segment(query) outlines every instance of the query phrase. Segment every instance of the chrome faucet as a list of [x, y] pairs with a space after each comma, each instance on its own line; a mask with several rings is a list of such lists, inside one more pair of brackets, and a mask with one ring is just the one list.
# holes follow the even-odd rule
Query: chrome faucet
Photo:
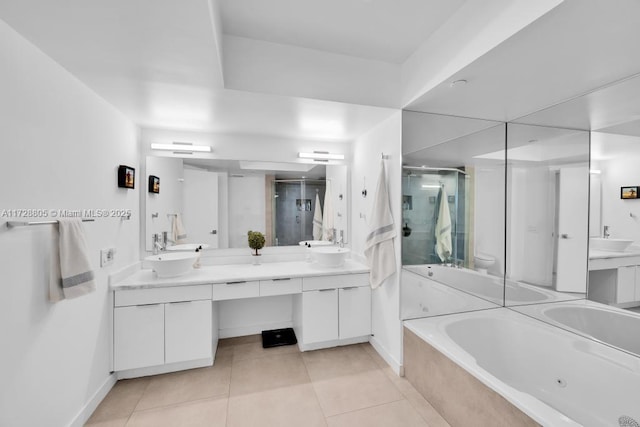
[[344, 230], [340, 230], [339, 240], [339, 244], [340, 248], [344, 248]]
[[603, 230], [603, 237], [606, 239], [610, 237], [609, 227], [608, 225], [604, 225]]
[[153, 255], [156, 255], [161, 251], [165, 249], [161, 242], [161, 235], [157, 233], [156, 233], [152, 235], [152, 247]]

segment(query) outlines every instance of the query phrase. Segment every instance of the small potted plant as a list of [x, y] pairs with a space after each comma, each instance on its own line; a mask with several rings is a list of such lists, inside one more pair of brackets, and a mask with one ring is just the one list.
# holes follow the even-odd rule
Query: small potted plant
[[251, 254], [255, 256], [260, 256], [259, 250], [263, 248], [265, 244], [265, 239], [264, 235], [260, 232], [256, 231], [251, 231], [251, 229], [248, 233], [248, 241], [249, 247], [256, 252]]

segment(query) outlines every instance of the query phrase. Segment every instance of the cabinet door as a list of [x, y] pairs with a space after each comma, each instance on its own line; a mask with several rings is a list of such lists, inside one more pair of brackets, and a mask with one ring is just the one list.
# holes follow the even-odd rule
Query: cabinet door
[[302, 339], [304, 344], [316, 343], [338, 339], [338, 289], [330, 289], [328, 290], [322, 290], [303, 292], [302, 296], [303, 300], [302, 320], [303, 326], [303, 335]]
[[345, 339], [370, 335], [371, 331], [371, 288], [367, 286], [365, 287], [349, 287], [339, 289], [339, 339]]
[[616, 286], [617, 290], [616, 297], [616, 303], [622, 303], [634, 301], [635, 295], [635, 282], [636, 266], [625, 266], [618, 268], [618, 274]]
[[171, 363], [208, 358], [212, 357], [212, 302], [208, 300], [172, 303], [165, 304], [165, 363]]
[[134, 306], [114, 308], [114, 369], [118, 371], [164, 364], [164, 304], [159, 304]]

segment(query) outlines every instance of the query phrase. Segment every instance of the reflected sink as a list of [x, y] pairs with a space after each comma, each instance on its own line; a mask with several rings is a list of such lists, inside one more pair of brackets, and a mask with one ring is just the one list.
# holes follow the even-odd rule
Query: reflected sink
[[633, 240], [624, 239], [596, 238], [589, 238], [590, 249], [607, 251], [620, 252], [624, 252], [633, 242]]
[[207, 249], [211, 246], [208, 244], [204, 244], [188, 243], [186, 244], [179, 244], [165, 247], [167, 251], [194, 251], [199, 248], [202, 250]]
[[318, 247], [311, 247], [310, 250], [312, 253], [315, 260], [321, 265], [327, 267], [339, 267], [343, 265], [347, 255], [349, 254], [350, 250], [349, 248], [342, 248], [338, 246], [320, 246]]
[[193, 252], [180, 252], [166, 253], [149, 256], [143, 259], [147, 265], [156, 272], [157, 276], [162, 278], [182, 276], [192, 270], [194, 263], [200, 254]]
[[301, 246], [315, 247], [320, 246], [328, 246], [333, 245], [333, 242], [320, 240], [307, 240], [303, 241], [300, 241], [299, 244]]

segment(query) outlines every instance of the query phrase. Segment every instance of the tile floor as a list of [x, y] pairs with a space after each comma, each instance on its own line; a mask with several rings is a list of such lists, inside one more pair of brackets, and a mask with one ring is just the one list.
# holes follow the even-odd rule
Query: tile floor
[[215, 364], [211, 367], [136, 379], [119, 381], [92, 415], [86, 426], [99, 427], [146, 426], [152, 427], [245, 426], [333, 426], [366, 427], [421, 426], [444, 427], [450, 426], [417, 391], [403, 378], [397, 377], [369, 344], [362, 344], [301, 353], [296, 346], [286, 346], [263, 350], [260, 335], [220, 340]]

